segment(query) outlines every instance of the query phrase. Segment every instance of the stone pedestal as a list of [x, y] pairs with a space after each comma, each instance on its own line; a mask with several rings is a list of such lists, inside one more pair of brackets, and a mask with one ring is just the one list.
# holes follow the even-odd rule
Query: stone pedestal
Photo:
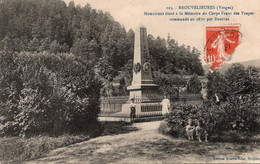
[[[129, 100], [132, 98], [135, 98], [136, 108], [136, 114], [138, 118], [138, 116], [149, 115], [160, 115], [161, 113], [161, 107], [158, 100], [155, 98], [159, 96], [158, 95], [157, 91], [158, 85], [155, 84], [152, 78], [151, 66], [149, 58], [149, 50], [147, 36], [146, 28], [142, 25], [136, 29], [135, 34], [134, 57], [133, 72], [133, 76], [132, 85], [126, 89], [130, 91]], [[130, 115], [130, 110], [129, 105], [130, 101], [122, 106], [122, 112], [125, 113], [129, 113]]]

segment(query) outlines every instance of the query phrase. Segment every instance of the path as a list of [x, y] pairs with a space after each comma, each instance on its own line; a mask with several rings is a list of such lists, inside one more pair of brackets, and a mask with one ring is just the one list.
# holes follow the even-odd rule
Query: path
[[[196, 141], [189, 142], [188, 140], [175, 139], [159, 134], [157, 131], [161, 121], [154, 122], [136, 123], [132, 126], [136, 126], [140, 130], [124, 134], [105, 136], [98, 137], [90, 140], [51, 151], [47, 156], [39, 159], [27, 162], [28, 163], [101, 163], [179, 163], [183, 162], [187, 163], [192, 162], [221, 162], [219, 161], [213, 160], [213, 157], [232, 157], [248, 153], [256, 149], [256, 146], [246, 146], [237, 144], [225, 143], [200, 143]], [[242, 161], [234, 161], [237, 162], [244, 162]]]

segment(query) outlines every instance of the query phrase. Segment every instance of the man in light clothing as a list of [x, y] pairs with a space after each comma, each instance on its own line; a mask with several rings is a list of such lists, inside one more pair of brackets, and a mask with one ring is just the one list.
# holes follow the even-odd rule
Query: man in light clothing
[[164, 95], [164, 98], [161, 103], [162, 107], [162, 115], [165, 115], [169, 113], [170, 104], [170, 100], [168, 99], [166, 95]]

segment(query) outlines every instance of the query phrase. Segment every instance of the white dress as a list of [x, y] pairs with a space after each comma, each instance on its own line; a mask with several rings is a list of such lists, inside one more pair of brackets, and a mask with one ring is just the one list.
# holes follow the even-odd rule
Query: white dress
[[161, 103], [162, 107], [162, 115], [164, 115], [168, 113], [169, 113], [170, 103], [169, 99], [163, 99]]

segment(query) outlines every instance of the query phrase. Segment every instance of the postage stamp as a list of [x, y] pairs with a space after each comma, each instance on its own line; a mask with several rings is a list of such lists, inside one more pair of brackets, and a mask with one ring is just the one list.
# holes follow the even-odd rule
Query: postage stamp
[[210, 69], [213, 70], [220, 68], [223, 62], [228, 61], [231, 59], [231, 55], [232, 55], [235, 49], [239, 44], [241, 35], [240, 34], [239, 30], [239, 26], [208, 26], [210, 27], [206, 27], [206, 36], [205, 55], [205, 59], [206, 63], [210, 65]]

